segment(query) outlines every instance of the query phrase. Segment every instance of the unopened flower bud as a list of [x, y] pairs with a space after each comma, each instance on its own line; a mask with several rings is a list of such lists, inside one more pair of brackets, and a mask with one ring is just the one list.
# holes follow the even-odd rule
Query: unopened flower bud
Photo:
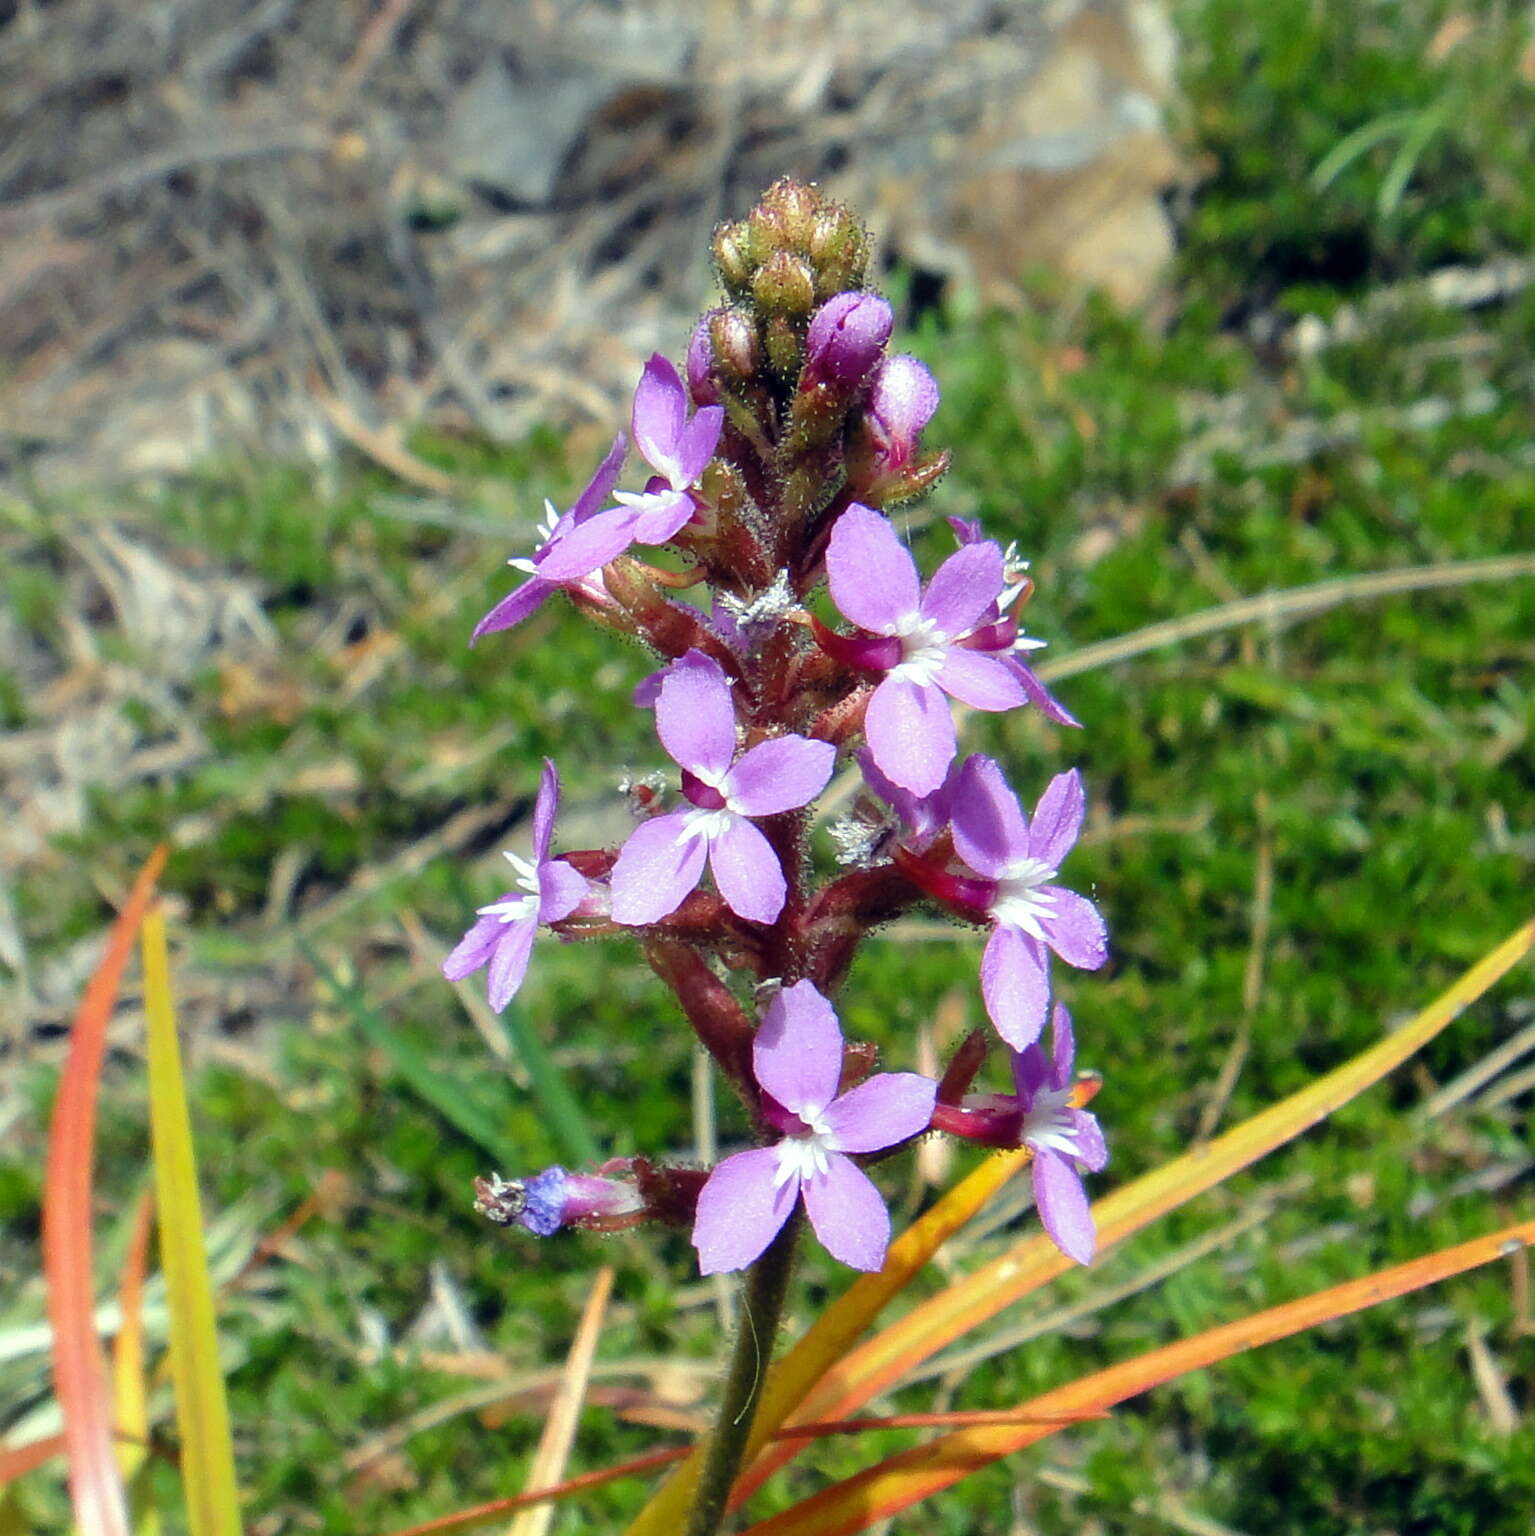
[[745, 382], [756, 376], [761, 360], [761, 350], [755, 326], [749, 316], [738, 309], [724, 308], [712, 312], [709, 318], [709, 335], [718, 364], [725, 374], [739, 382]]
[[731, 293], [742, 294], [748, 290], [756, 264], [750, 254], [750, 236], [746, 224], [728, 224], [717, 227], [713, 239], [713, 252], [723, 284]]
[[868, 236], [862, 224], [839, 204], [829, 204], [822, 207], [813, 221], [808, 248], [808, 253], [815, 272], [818, 295], [823, 296], [843, 290], [860, 287], [865, 279], [868, 262]]
[[801, 330], [788, 318], [782, 315], [774, 315], [769, 320], [765, 330], [765, 344], [769, 362], [778, 373], [786, 377], [796, 374], [802, 365], [804, 351]]
[[507, 1225], [515, 1222], [537, 1237], [550, 1236], [569, 1225], [599, 1230], [617, 1230], [634, 1224], [645, 1215], [645, 1202], [633, 1181], [591, 1175], [573, 1174], [556, 1165], [527, 1180], [504, 1180], [498, 1175], [475, 1180], [476, 1208], [496, 1224]]
[[695, 406], [719, 404], [720, 394], [712, 374], [713, 352], [711, 344], [710, 325], [716, 311], [702, 316], [693, 330], [686, 352], [685, 369], [689, 392]]
[[770, 313], [801, 317], [808, 316], [815, 303], [814, 276], [807, 260], [780, 249], [757, 272], [752, 281], [752, 294], [759, 306]]
[[807, 331], [805, 377], [807, 383], [826, 382], [851, 391], [859, 386], [880, 358], [893, 327], [893, 310], [885, 300], [869, 292], [842, 292], [823, 304], [812, 317]]
[[938, 386], [929, 370], [913, 356], [899, 355], [886, 359], [874, 374], [868, 402], [868, 421], [881, 457], [881, 468], [887, 472], [898, 470], [909, 464], [914, 456], [921, 433], [936, 410], [939, 400]]

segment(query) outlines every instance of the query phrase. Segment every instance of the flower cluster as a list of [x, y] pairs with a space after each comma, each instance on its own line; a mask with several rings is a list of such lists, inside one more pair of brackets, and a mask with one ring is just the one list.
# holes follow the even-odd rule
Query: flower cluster
[[[922, 443], [940, 397], [933, 376], [917, 358], [889, 353], [893, 311], [867, 284], [868, 236], [846, 210], [807, 187], [779, 182], [744, 222], [717, 230], [713, 249], [726, 300], [697, 323], [681, 372], [658, 354], [643, 367], [629, 422], [568, 512], [548, 511], [538, 547], [510, 562], [525, 578], [483, 617], [472, 638], [514, 628], [557, 592], [590, 619], [649, 648], [662, 665], [636, 689], [636, 707], [653, 710], [657, 752], [675, 767], [630, 792], [638, 823], [620, 846], [550, 855], [560, 778], [547, 762], [535, 801], [530, 858], [509, 854], [518, 887], [484, 906], [443, 969], [455, 981], [485, 968], [491, 1007], [504, 1009], [522, 985], [540, 929], [567, 941], [637, 934], [649, 962], [746, 1107], [751, 1144], [705, 1169], [629, 1156], [584, 1173], [554, 1167], [528, 1179], [480, 1181], [479, 1208], [542, 1237], [571, 1225], [607, 1230], [655, 1219], [687, 1224], [704, 1274], [751, 1266], [801, 1208], [825, 1249], [854, 1269], [879, 1269], [889, 1241], [890, 1216], [866, 1165], [933, 1131], [1031, 1151], [1036, 1202], [1045, 1228], [1071, 1258], [1091, 1259], [1094, 1230], [1080, 1174], [1102, 1168], [1108, 1153], [1095, 1119], [1082, 1108], [1095, 1084], [1075, 1077], [1071, 1019], [1055, 1003], [1050, 1054], [1038, 1043], [1052, 1008], [1052, 958], [1089, 970], [1107, 960], [1106, 926], [1091, 901], [1059, 881], [1083, 826], [1085, 791], [1075, 770], [1054, 776], [1028, 816], [995, 759], [959, 755], [953, 704], [995, 713], [1029, 708], [1053, 725], [1077, 725], [1024, 659], [1043, 642], [1023, 634], [1019, 617], [1034, 589], [1025, 564], [971, 520], [951, 519], [956, 545], [925, 583], [890, 510], [931, 488], [950, 460]], [[830, 1001], [870, 929], [926, 905], [988, 930], [979, 993], [1013, 1068], [1011, 1093], [969, 1093], [987, 1052], [971, 1042], [940, 1082], [910, 1071], [876, 1071], [873, 1047], [846, 1040]], [[851, 818], [833, 827], [840, 868], [818, 855], [811, 813], [840, 763], [862, 782]], [[639, 490], [618, 489], [632, 448], [650, 472]], [[664, 546], [673, 554], [664, 564], [638, 552]]]

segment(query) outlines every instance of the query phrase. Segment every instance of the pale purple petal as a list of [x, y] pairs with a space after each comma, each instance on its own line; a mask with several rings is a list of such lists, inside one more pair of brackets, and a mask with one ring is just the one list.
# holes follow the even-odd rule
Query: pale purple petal
[[620, 432], [589, 483], [569, 510], [568, 516], [577, 524], [584, 522], [607, 503], [621, 474], [627, 449], [627, 442], [624, 434]]
[[699, 409], [683, 429], [676, 457], [678, 478], [671, 483], [679, 490], [696, 482], [714, 454], [721, 435], [724, 421], [724, 409], [718, 405], [707, 405]]
[[1101, 915], [1091, 901], [1075, 892], [1053, 885], [1038, 887], [1039, 895], [1052, 897], [1050, 908], [1039, 916], [1039, 925], [1051, 948], [1067, 963], [1081, 969], [1096, 970], [1106, 962], [1108, 950], [1106, 925]]
[[700, 1271], [705, 1275], [742, 1269], [758, 1258], [786, 1222], [799, 1194], [799, 1181], [792, 1179], [775, 1188], [778, 1159], [776, 1147], [749, 1150], [727, 1158], [715, 1167], [699, 1194], [692, 1241], [699, 1254]]
[[542, 923], [557, 922], [571, 914], [588, 892], [590, 882], [562, 858], [542, 863], [539, 869], [540, 899], [538, 919]]
[[753, 1043], [753, 1069], [758, 1082], [779, 1104], [794, 1113], [823, 1111], [835, 1096], [843, 1065], [843, 1037], [833, 1007], [810, 981], [804, 980], [782, 989], [767, 1007]]
[[1003, 1040], [1020, 1051], [1037, 1039], [1043, 1027], [1049, 998], [1048, 957], [1041, 945], [1020, 930], [1005, 924], [994, 927], [983, 954], [979, 977], [988, 1014]]
[[826, 1145], [841, 1152], [861, 1153], [877, 1151], [922, 1133], [931, 1121], [938, 1083], [914, 1073], [883, 1073], [858, 1084], [827, 1107], [824, 1118], [832, 1134]]
[[560, 783], [557, 769], [552, 760], [546, 758], [535, 802], [533, 817], [533, 854], [535, 863], [542, 863], [547, 857], [560, 791]]
[[873, 426], [886, 445], [896, 465], [901, 466], [908, 460], [920, 434], [936, 410], [940, 399], [937, 383], [928, 369], [916, 358], [903, 354], [887, 358], [876, 370], [871, 383], [868, 406]]
[[907, 679], [889, 676], [878, 685], [867, 706], [864, 725], [867, 743], [878, 765], [892, 781], [921, 796], [940, 788], [955, 754], [956, 740], [952, 717], [944, 694], [936, 687], [923, 687]]
[[632, 692], [631, 701], [637, 709], [653, 709], [658, 699], [661, 686], [669, 669], [664, 666], [648, 674], [636, 684]]
[[658, 353], [652, 355], [646, 365], [634, 395], [631, 418], [632, 436], [644, 459], [676, 486], [679, 482], [671, 475], [685, 421], [686, 399], [682, 382], [675, 368], [667, 358]]
[[550, 544], [536, 557], [537, 577], [560, 584], [578, 580], [593, 573], [625, 552], [633, 541], [636, 514], [625, 506], [598, 513]]
[[483, 916], [475, 922], [442, 964], [442, 972], [451, 982], [460, 980], [487, 964], [503, 926], [498, 916]]
[[1036, 1151], [1032, 1166], [1032, 1177], [1037, 1207], [1042, 1223], [1050, 1237], [1066, 1256], [1083, 1265], [1091, 1262], [1096, 1246], [1095, 1227], [1081, 1177], [1069, 1159], [1049, 1149]]
[[1074, 1079], [1075, 1065], [1075, 1051], [1074, 1028], [1069, 1011], [1064, 1004], [1056, 1002], [1051, 1015], [1051, 1062], [1050, 1081], [1053, 1088], [1060, 1089], [1069, 1086]]
[[1029, 855], [1057, 870], [1079, 837], [1085, 813], [1085, 795], [1082, 778], [1077, 769], [1053, 777], [1036, 805], [1030, 826]]
[[1002, 658], [962, 647], [951, 647], [946, 650], [941, 667], [935, 679], [939, 687], [963, 704], [983, 711], [998, 712], [1020, 707], [1028, 701], [1021, 684]]
[[831, 595], [840, 613], [854, 624], [880, 634], [893, 634], [901, 622], [919, 611], [920, 583], [913, 559], [887, 518], [856, 502], [843, 513], [832, 530], [827, 549], [826, 564]]
[[491, 957], [487, 983], [488, 1002], [493, 1011], [500, 1012], [506, 1007], [520, 986], [526, 974], [538, 925], [536, 915], [530, 915], [505, 924]]
[[673, 538], [692, 518], [696, 509], [692, 497], [684, 489], [673, 492], [659, 492], [648, 494], [643, 502], [633, 507], [636, 514], [632, 535], [633, 542], [649, 545], [664, 544]]
[[1074, 1127], [1073, 1147], [1075, 1156], [1092, 1172], [1100, 1171], [1107, 1163], [1109, 1154], [1101, 1128], [1095, 1116], [1083, 1110], [1069, 1108], [1066, 1112]]
[[1051, 1065], [1042, 1048], [1036, 1042], [1020, 1051], [1011, 1052], [1011, 1058], [1016, 1094], [1026, 1108], [1031, 1107], [1041, 1089], [1052, 1081]]
[[692, 649], [666, 669], [656, 704], [656, 724], [659, 737], [670, 756], [681, 766], [712, 781], [727, 772], [736, 749], [736, 725], [730, 685], [720, 665], [703, 653]]
[[1015, 656], [1008, 656], [1007, 660], [1017, 676], [1030, 702], [1048, 718], [1059, 724], [1081, 729], [1081, 722], [1064, 707], [1045, 686], [1035, 672]]
[[655, 922], [673, 912], [700, 880], [708, 852], [701, 837], [681, 838], [691, 812], [678, 812], [646, 821], [634, 831], [619, 854], [611, 873], [612, 919], [624, 925], [639, 925]]
[[1014, 861], [1029, 857], [1029, 825], [995, 758], [977, 756], [967, 758], [954, 787], [954, 845], [960, 856], [977, 874], [995, 880]]
[[1002, 553], [994, 541], [963, 545], [946, 559], [933, 575], [921, 603], [922, 616], [935, 624], [943, 636], [959, 636], [967, 633], [993, 608], [1004, 584]]
[[536, 576], [532, 576], [487, 612], [475, 626], [470, 639], [471, 646], [482, 636], [514, 627], [535, 612], [552, 593], [558, 590], [558, 585]]
[[810, 1220], [819, 1240], [833, 1257], [855, 1269], [876, 1272], [883, 1264], [890, 1237], [890, 1219], [883, 1200], [870, 1178], [849, 1159], [838, 1152], [830, 1152], [827, 1172], [802, 1182], [801, 1188]]
[[792, 734], [763, 741], [745, 753], [728, 772], [722, 787], [733, 809], [752, 817], [776, 814], [803, 806], [820, 794], [830, 779], [837, 751], [830, 743]]
[[729, 827], [710, 841], [708, 851], [709, 863], [720, 894], [733, 912], [750, 921], [770, 923], [776, 920], [782, 910], [786, 895], [786, 882], [776, 853], [763, 833], [746, 818], [734, 817]]

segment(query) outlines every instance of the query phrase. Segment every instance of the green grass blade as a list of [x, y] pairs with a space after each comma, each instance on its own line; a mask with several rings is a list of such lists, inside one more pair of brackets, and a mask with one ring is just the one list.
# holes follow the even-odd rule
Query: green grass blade
[[578, 1164], [595, 1164], [603, 1160], [598, 1145], [564, 1076], [523, 1011], [514, 1004], [502, 1015], [516, 1053], [528, 1073], [530, 1090], [540, 1105], [543, 1121], [559, 1147], [562, 1156]]

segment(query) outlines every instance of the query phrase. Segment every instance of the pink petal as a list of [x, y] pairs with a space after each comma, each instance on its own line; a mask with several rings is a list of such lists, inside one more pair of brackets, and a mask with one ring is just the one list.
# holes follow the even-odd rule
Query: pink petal
[[1029, 827], [1014, 794], [1008, 785], [999, 765], [988, 757], [977, 755], [968, 758], [960, 772], [953, 796], [953, 829], [956, 848], [966, 865], [987, 878], [998, 878], [1009, 864], [1030, 855]]
[[549, 545], [536, 560], [536, 575], [542, 579], [560, 584], [578, 580], [593, 573], [626, 551], [633, 541], [636, 514], [623, 506], [598, 513]]
[[442, 973], [451, 981], [461, 980], [487, 963], [503, 926], [499, 916], [479, 917], [442, 964]]
[[827, 1173], [803, 1181], [801, 1188], [812, 1226], [821, 1242], [833, 1257], [855, 1269], [877, 1272], [883, 1264], [890, 1237], [890, 1219], [883, 1200], [870, 1178], [842, 1153], [830, 1152]]
[[753, 1045], [753, 1066], [758, 1083], [778, 1102], [793, 1113], [824, 1111], [834, 1098], [843, 1065], [843, 1037], [833, 1007], [809, 980], [804, 980], [782, 989], [767, 1007]]
[[886, 517], [856, 502], [843, 513], [832, 530], [827, 550], [826, 565], [832, 599], [843, 616], [854, 624], [879, 634], [893, 634], [901, 621], [918, 612], [920, 600], [920, 582], [912, 558]]
[[612, 919], [624, 925], [644, 925], [669, 915], [698, 884], [708, 854], [702, 838], [680, 839], [690, 812], [678, 812], [641, 823], [620, 852], [611, 873]]
[[994, 605], [1004, 585], [1002, 553], [994, 541], [963, 545], [943, 562], [933, 576], [921, 604], [921, 615], [934, 623], [941, 634], [950, 637], [967, 634]]
[[1095, 1116], [1088, 1112], [1069, 1108], [1067, 1112], [1075, 1128], [1074, 1143], [1074, 1156], [1092, 1172], [1100, 1171], [1107, 1163], [1109, 1154], [1101, 1128]]
[[836, 750], [830, 743], [788, 734], [762, 742], [745, 753], [726, 776], [723, 788], [734, 810], [753, 817], [776, 814], [803, 806], [820, 794], [828, 782], [835, 764]]
[[1085, 793], [1080, 773], [1074, 769], [1053, 777], [1036, 805], [1030, 829], [1029, 854], [1057, 870], [1079, 837], [1085, 813]]
[[519, 988], [526, 974], [538, 925], [536, 915], [506, 923], [492, 955], [487, 980], [488, 1001], [493, 1011], [500, 1012], [505, 1008]]
[[1095, 1226], [1081, 1178], [1069, 1159], [1050, 1149], [1036, 1151], [1032, 1167], [1032, 1178], [1039, 1215], [1047, 1233], [1066, 1256], [1083, 1265], [1091, 1262], [1096, 1246]]
[[1092, 902], [1077, 893], [1059, 886], [1047, 885], [1039, 887], [1039, 892], [1052, 898], [1051, 907], [1039, 918], [1040, 928], [1051, 948], [1067, 963], [1081, 969], [1096, 970], [1106, 962], [1108, 950], [1106, 926], [1102, 917]]
[[1002, 658], [959, 647], [949, 647], [936, 680], [940, 688], [964, 704], [983, 711], [1000, 712], [1027, 704], [1027, 696], [1020, 683]]
[[956, 741], [953, 721], [945, 696], [938, 687], [919, 685], [907, 679], [888, 675], [875, 690], [866, 709], [864, 728], [869, 749], [880, 769], [895, 783], [919, 796], [932, 793], [942, 784], [955, 754]]
[[677, 471], [681, 478], [673, 481], [674, 487], [681, 489], [696, 482], [714, 454], [722, 432], [725, 412], [719, 405], [707, 405], [699, 409], [683, 430], [677, 453]]
[[577, 524], [584, 522], [609, 501], [611, 493], [621, 474], [627, 449], [627, 440], [621, 431], [616, 435], [608, 453], [587, 485], [571, 508], [568, 515]]
[[712, 780], [729, 770], [736, 747], [736, 726], [730, 686], [720, 665], [702, 653], [692, 649], [666, 669], [656, 704], [657, 733], [670, 756], [681, 766]]
[[470, 639], [471, 646], [484, 635], [501, 631], [515, 626], [531, 615], [559, 587], [555, 584], [534, 575], [499, 602], [476, 623]]
[[1050, 1065], [1042, 1048], [1036, 1043], [1028, 1046], [1021, 1051], [1010, 1052], [1016, 1093], [1017, 1097], [1027, 1106], [1031, 1107], [1041, 1088], [1052, 1081]]
[[1073, 1081], [1075, 1066], [1075, 1050], [1074, 1031], [1070, 1013], [1064, 1004], [1056, 1002], [1051, 1015], [1051, 1065], [1050, 1078], [1051, 1086], [1058, 1089], [1067, 1087]]
[[980, 968], [981, 986], [988, 1013], [1003, 1040], [1020, 1052], [1037, 1039], [1043, 1027], [1049, 998], [1048, 957], [1041, 945], [1018, 929], [1007, 925], [997, 925], [987, 943]]
[[632, 533], [633, 542], [648, 545], [664, 544], [673, 538], [692, 518], [696, 509], [692, 497], [684, 489], [673, 493], [666, 493], [663, 498], [638, 510]]
[[1045, 686], [1034, 671], [1014, 656], [1010, 656], [1007, 660], [1017, 676], [1031, 703], [1047, 717], [1056, 723], [1075, 728], [1081, 728], [1081, 722], [1064, 707]]
[[557, 768], [552, 760], [546, 758], [535, 802], [533, 817], [533, 851], [535, 863], [541, 863], [546, 859], [559, 798], [560, 784]]
[[709, 863], [720, 894], [733, 912], [750, 921], [770, 923], [776, 920], [782, 910], [786, 895], [786, 884], [777, 854], [763, 833], [745, 818], [735, 817], [729, 827], [710, 841], [708, 852]]
[[674, 464], [685, 420], [686, 400], [682, 382], [675, 368], [667, 358], [658, 353], [652, 355], [646, 365], [634, 395], [631, 418], [632, 436], [644, 459], [676, 485], [669, 472]]
[[824, 1117], [834, 1136], [827, 1144], [842, 1152], [861, 1153], [877, 1151], [922, 1133], [930, 1123], [938, 1087], [934, 1080], [913, 1073], [885, 1073], [871, 1077], [834, 1101], [827, 1109]]
[[579, 904], [589, 890], [589, 882], [567, 862], [557, 859], [542, 863], [539, 867], [540, 899], [538, 918], [540, 923], [555, 923], [568, 916]]
[[758, 1258], [787, 1220], [799, 1193], [799, 1180], [792, 1179], [774, 1188], [778, 1162], [776, 1147], [752, 1149], [727, 1158], [716, 1166], [699, 1194], [692, 1241], [699, 1254], [700, 1271], [705, 1275], [742, 1269]]

